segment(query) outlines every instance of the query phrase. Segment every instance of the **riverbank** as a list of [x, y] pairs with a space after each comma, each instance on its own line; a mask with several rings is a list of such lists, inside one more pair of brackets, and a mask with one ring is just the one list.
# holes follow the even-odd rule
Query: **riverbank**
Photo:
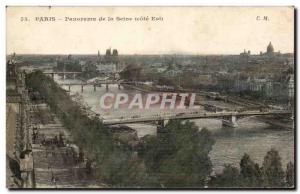
[[31, 112], [31, 125], [33, 126], [32, 147], [34, 166], [35, 188], [95, 188], [107, 188], [105, 184], [97, 182], [93, 173], [88, 173], [87, 163], [87, 159], [81, 156], [79, 148], [73, 141], [72, 136], [55, 115], [51, 113], [51, 111], [47, 104], [37, 104], [32, 101]]
[[[132, 136], [130, 135], [125, 138], [120, 138], [119, 132], [116, 139], [114, 131], [122, 132], [122, 128], [113, 130], [112, 128], [103, 125], [101, 121], [98, 117], [91, 117], [84, 112], [78, 104], [71, 99], [70, 95], [66, 93], [63, 89], [50, 78], [44, 75], [40, 72], [34, 72], [26, 76], [26, 83], [34, 92], [38, 92], [41, 97], [49, 106], [49, 111], [57, 117], [61, 123], [59, 127], [63, 126], [72, 136], [72, 142], [79, 148], [78, 155], [75, 159], [70, 159], [71, 164], [78, 165], [79, 161], [84, 162], [86, 171], [93, 174], [93, 181], [106, 184], [109, 188], [116, 187], [141, 187], [139, 186], [149, 187], [156, 183], [149, 180], [150, 178], [146, 171], [145, 165], [132, 148], [128, 141]], [[68, 147], [68, 142], [64, 142], [65, 133], [61, 134], [62, 132], [56, 131], [54, 136], [40, 140], [41, 145], [50, 145], [51, 148], [63, 147]], [[54, 151], [54, 157], [51, 149], [46, 149], [38, 152], [42, 152], [45, 160], [53, 162], [60, 162], [55, 160], [57, 156]], [[51, 174], [51, 182], [56, 181], [60, 179], [52, 176], [53, 172], [58, 169], [54, 169], [50, 171], [44, 172], [48, 178]], [[46, 137], [50, 131], [54, 132], [50, 126], [46, 126]], [[65, 151], [65, 153], [72, 158], [73, 152]], [[66, 170], [64, 163], [57, 164], [62, 165], [62, 169]], [[69, 173], [63, 180], [67, 177], [73, 177]], [[55, 158], [48, 158], [49, 154]], [[68, 159], [61, 162], [69, 162]], [[62, 187], [67, 186], [63, 183]], [[51, 165], [47, 167], [51, 169]], [[43, 158], [38, 156], [38, 158]]]

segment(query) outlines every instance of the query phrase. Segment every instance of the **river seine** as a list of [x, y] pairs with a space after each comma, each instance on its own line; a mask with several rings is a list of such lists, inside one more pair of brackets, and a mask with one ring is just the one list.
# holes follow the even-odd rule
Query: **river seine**
[[[290, 161], [294, 162], [294, 131], [289, 129], [274, 127], [254, 117], [248, 117], [238, 120], [238, 127], [234, 128], [226, 128], [222, 127], [222, 122], [218, 119], [197, 119], [192, 121], [200, 128], [207, 127], [213, 134], [216, 141], [210, 154], [210, 156], [213, 166], [214, 173], [218, 173], [221, 172], [225, 164], [230, 164], [239, 167], [240, 160], [245, 153], [249, 154], [252, 159], [261, 165], [266, 154], [272, 147], [278, 150], [282, 160], [283, 168], [286, 169], [286, 165]], [[152, 115], [159, 114], [177, 114], [176, 110], [169, 111], [167, 110], [161, 110], [158, 108], [154, 108], [150, 110], [130, 110], [126, 109], [110, 110], [104, 111], [100, 109], [100, 98], [106, 91], [105, 86], [99, 87], [98, 86], [95, 92], [93, 86], [85, 86], [83, 94], [81, 91], [81, 86], [71, 86], [71, 95], [76, 95], [81, 96], [83, 104], [88, 105], [93, 111], [98, 113], [105, 118], [114, 118], [138, 116], [141, 114], [145, 115], [146, 114]], [[146, 135], [156, 135], [156, 126], [152, 124], [128, 124], [128, 126], [136, 130], [139, 137], [142, 137]], [[117, 94], [121, 92], [135, 95], [138, 91], [121, 88], [121, 90], [118, 89], [117, 85], [109, 85], [109, 92]], [[57, 78], [56, 78], [57, 83], [63, 81]], [[68, 90], [68, 86], [62, 86], [67, 90]], [[204, 111], [203, 108], [198, 111]], [[68, 82], [72, 82], [72, 80], [68, 80]], [[183, 110], [177, 110], [181, 112]]]

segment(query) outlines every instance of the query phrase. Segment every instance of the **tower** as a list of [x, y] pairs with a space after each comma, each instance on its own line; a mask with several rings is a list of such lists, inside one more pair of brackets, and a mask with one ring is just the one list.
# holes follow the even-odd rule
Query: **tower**
[[111, 60], [111, 48], [107, 49], [106, 48], [106, 53], [104, 58], [105, 60], [105, 62], [110, 62]]
[[6, 72], [7, 76], [7, 79], [15, 79], [17, 76], [17, 68], [15, 62], [12, 60], [8, 60], [6, 66], [7, 64], [7, 74]]
[[118, 52], [117, 49], [114, 49], [113, 52], [113, 56], [118, 56]]
[[111, 56], [111, 48], [110, 48], [106, 50], [106, 56], [109, 57]]
[[113, 57], [112, 61], [115, 63], [119, 62], [118, 61], [118, 50], [116, 49], [114, 49], [112, 55], [112, 59]]

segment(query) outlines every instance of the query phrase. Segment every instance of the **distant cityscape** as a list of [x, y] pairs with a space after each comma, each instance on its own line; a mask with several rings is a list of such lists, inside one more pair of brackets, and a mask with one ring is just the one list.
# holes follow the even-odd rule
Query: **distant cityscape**
[[38, 56], [25, 55], [16, 57], [12, 60], [20, 60], [22, 64], [26, 66], [26, 61], [31, 61], [31, 65], [35, 66], [33, 61], [38, 60], [38, 64], [54, 67], [58, 71], [73, 71], [82, 72], [81, 77], [85, 79], [90, 79], [98, 76], [115, 75], [124, 79], [139, 81], [148, 81], [160, 88], [186, 88], [197, 89], [248, 96], [265, 101], [289, 104], [293, 101], [294, 93], [294, 54], [290, 53], [283, 53], [275, 50], [270, 41], [265, 51], [258, 54], [251, 54], [251, 51], [246, 49], [238, 55], [206, 55], [202, 56], [186, 55], [120, 55], [117, 49], [108, 48], [103, 56], [99, 50], [97, 55], [82, 55], [54, 56], [56, 55], [43, 56], [42, 61], [39, 61]]

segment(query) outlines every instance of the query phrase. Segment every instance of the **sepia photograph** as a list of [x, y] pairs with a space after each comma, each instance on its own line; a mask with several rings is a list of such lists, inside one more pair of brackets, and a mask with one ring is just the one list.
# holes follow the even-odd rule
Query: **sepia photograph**
[[183, 189], [205, 190], [226, 189], [244, 190], [249, 189], [277, 189], [288, 190], [295, 189], [296, 142], [295, 55], [295, 6], [147, 6], [6, 6], [6, 15], [6, 186], [9, 190], [18, 189], [113, 189], [156, 189], [160, 190]]

